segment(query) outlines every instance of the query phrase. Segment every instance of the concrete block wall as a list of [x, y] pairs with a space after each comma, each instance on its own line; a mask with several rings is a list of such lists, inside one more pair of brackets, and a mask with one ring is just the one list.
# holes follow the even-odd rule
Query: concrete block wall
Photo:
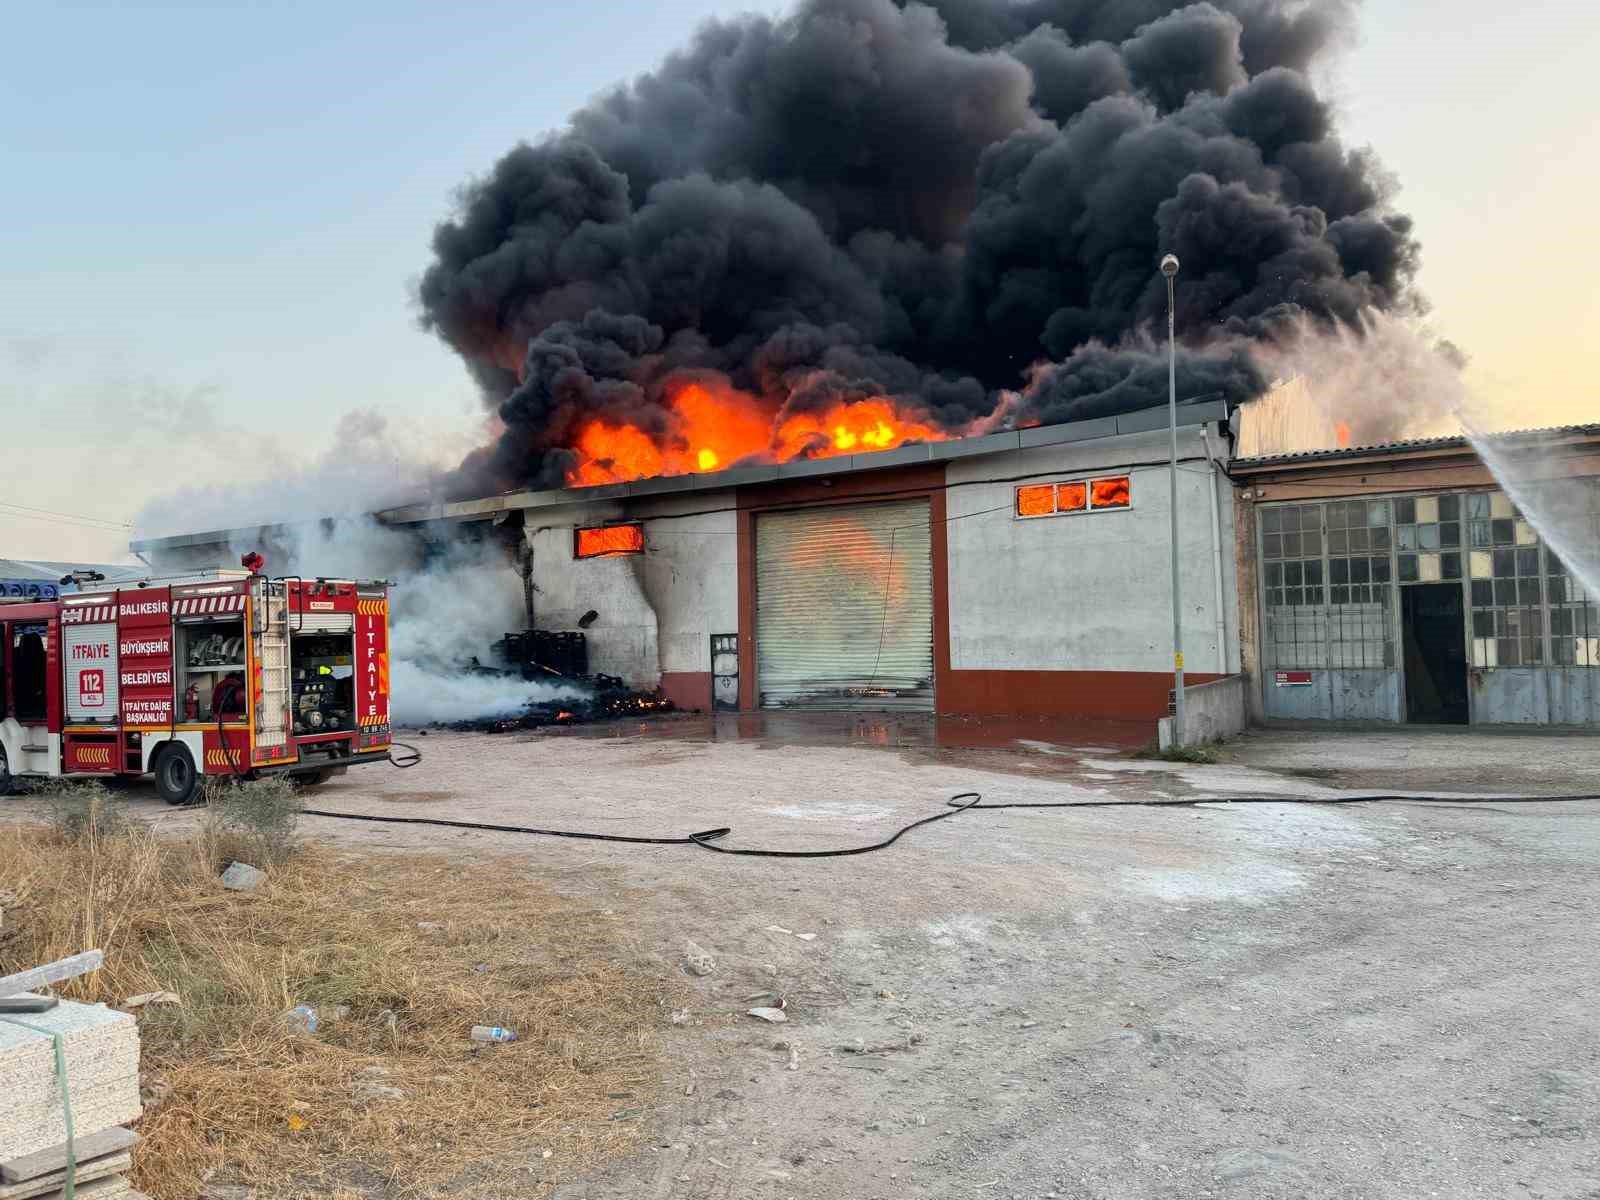
[[[576, 629], [579, 618], [592, 609], [598, 616], [586, 631], [591, 670], [617, 675], [638, 688], [662, 687], [681, 707], [708, 708], [710, 700], [710, 636], [737, 632], [737, 559], [735, 495], [730, 491], [632, 500], [626, 513], [616, 503], [595, 503], [528, 510], [526, 537], [533, 553], [537, 625], [545, 629]], [[573, 557], [573, 529], [625, 517], [645, 525], [644, 554], [580, 560]]]
[[609, 504], [588, 504], [527, 511], [525, 537], [532, 554], [536, 627], [553, 630], [577, 630], [580, 619], [591, 610], [598, 615], [586, 631], [590, 671], [618, 676], [634, 687], [654, 688], [659, 680], [659, 629], [656, 614], [642, 586], [637, 555], [579, 560], [574, 559], [574, 528], [621, 517], [620, 507]]
[[[1163, 431], [1044, 447], [950, 463], [947, 472], [950, 644], [952, 670], [1013, 670], [1163, 672], [1171, 671], [1170, 520], [1167, 432]], [[1231, 488], [1202, 461], [1180, 465], [1179, 503], [1186, 668], [1190, 673], [1226, 674], [1238, 671], [1237, 596]], [[1044, 482], [1114, 472], [1131, 474], [1133, 504], [1129, 510], [1022, 520], [1013, 515], [1017, 482]], [[1216, 489], [1221, 530], [1222, 621], [1216, 603], [1216, 536], [1207, 489]], [[1180, 429], [1180, 457], [1201, 457], [1205, 451], [1197, 428]]]
[[[1186, 745], [1199, 745], [1242, 733], [1249, 724], [1248, 681], [1242, 674], [1185, 688], [1185, 722], [1184, 741]], [[1163, 717], [1158, 724], [1158, 743], [1161, 750], [1170, 749], [1173, 739], [1173, 717]]]
[[637, 559], [642, 587], [658, 618], [659, 683], [664, 693], [682, 708], [709, 709], [712, 684], [710, 642], [712, 635], [738, 634], [737, 519], [735, 493], [728, 491], [634, 502], [635, 515], [644, 521], [646, 552]]

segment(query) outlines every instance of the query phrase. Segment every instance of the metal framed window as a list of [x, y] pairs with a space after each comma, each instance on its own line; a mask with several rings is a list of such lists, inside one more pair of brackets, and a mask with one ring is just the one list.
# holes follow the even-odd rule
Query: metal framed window
[[1131, 508], [1131, 478], [1126, 475], [1110, 475], [1050, 483], [1021, 485], [1015, 489], [1015, 518], [1025, 519], [1110, 511], [1124, 511]]
[[642, 523], [628, 523], [591, 527], [574, 528], [574, 558], [581, 559], [643, 553], [644, 549], [644, 533]]
[[1261, 538], [1270, 666], [1284, 668], [1326, 668], [1328, 657], [1328, 633], [1325, 568], [1323, 554], [1323, 517], [1321, 504], [1271, 506], [1261, 510]]
[[1264, 506], [1260, 511], [1260, 539], [1268, 666], [1280, 668], [1388, 668], [1394, 665], [1393, 620], [1393, 509], [1388, 499]]
[[1545, 549], [1545, 587], [1549, 613], [1551, 660], [1554, 665], [1600, 667], [1600, 597], [1586, 594], [1585, 589], [1553, 552]]
[[[1505, 493], [1484, 492], [1364, 498], [1313, 503], [1263, 505], [1258, 511], [1261, 598], [1264, 611], [1264, 666], [1282, 668], [1392, 668], [1397, 664], [1397, 589], [1413, 584], [1448, 583], [1462, 588], [1466, 597], [1470, 662], [1479, 669], [1552, 665], [1600, 667], [1600, 597], [1588, 595]], [[1550, 501], [1561, 506], [1563, 524], [1600, 540], [1600, 484], [1590, 481], [1574, 493], [1572, 481], [1562, 481]]]
[[1466, 496], [1472, 547], [1468, 553], [1472, 631], [1472, 664], [1479, 668], [1542, 665], [1545, 661], [1542, 550], [1536, 533], [1503, 493], [1480, 493]]

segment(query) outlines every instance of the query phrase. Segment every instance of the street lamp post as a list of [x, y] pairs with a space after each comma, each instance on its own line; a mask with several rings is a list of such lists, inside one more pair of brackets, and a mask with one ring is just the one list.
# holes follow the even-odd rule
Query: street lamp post
[[1174, 705], [1171, 743], [1174, 748], [1183, 746], [1185, 739], [1184, 657], [1182, 647], [1182, 621], [1179, 536], [1178, 483], [1178, 447], [1175, 372], [1175, 281], [1180, 265], [1176, 256], [1169, 254], [1161, 260], [1160, 269], [1166, 280], [1168, 304], [1170, 454], [1170, 541], [1173, 635]]

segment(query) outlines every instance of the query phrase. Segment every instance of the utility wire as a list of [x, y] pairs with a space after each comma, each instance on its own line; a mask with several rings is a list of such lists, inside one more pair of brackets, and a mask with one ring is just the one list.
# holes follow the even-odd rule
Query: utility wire
[[0, 501], [0, 510], [5, 510], [6, 514], [28, 519], [51, 522], [86, 526], [92, 528], [105, 528], [109, 530], [132, 530], [132, 524], [80, 514], [72, 514], [29, 506], [6, 501]]

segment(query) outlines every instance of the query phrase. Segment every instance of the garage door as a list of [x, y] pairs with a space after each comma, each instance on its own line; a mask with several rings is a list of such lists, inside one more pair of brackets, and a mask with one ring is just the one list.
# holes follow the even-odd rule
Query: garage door
[[762, 707], [933, 709], [932, 587], [929, 508], [925, 499], [761, 515], [756, 518], [758, 687]]

